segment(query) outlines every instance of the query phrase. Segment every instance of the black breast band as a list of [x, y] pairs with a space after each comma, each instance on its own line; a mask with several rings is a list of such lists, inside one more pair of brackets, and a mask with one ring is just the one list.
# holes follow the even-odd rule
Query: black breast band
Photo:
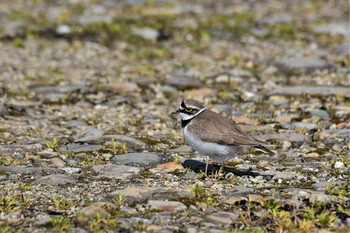
[[189, 122], [190, 124], [191, 119], [187, 119], [189, 120], [181, 120], [181, 127], [183, 128], [187, 125], [188, 125]]

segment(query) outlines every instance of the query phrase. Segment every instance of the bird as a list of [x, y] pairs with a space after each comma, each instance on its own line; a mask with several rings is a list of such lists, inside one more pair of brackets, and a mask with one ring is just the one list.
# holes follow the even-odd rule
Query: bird
[[276, 155], [271, 150], [266, 147], [268, 143], [255, 138], [243, 131], [233, 122], [229, 119], [203, 106], [199, 101], [191, 99], [184, 99], [181, 103], [178, 109], [171, 114], [179, 114], [181, 117], [181, 127], [185, 138], [190, 147], [201, 154], [202, 156], [206, 156], [206, 163], [205, 174], [207, 174], [209, 158], [215, 161], [224, 163], [246, 148], [254, 148], [262, 151], [270, 155]]

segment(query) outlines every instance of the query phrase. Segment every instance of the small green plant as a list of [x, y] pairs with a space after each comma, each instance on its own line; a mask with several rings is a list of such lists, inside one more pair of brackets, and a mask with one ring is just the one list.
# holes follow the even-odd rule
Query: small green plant
[[303, 212], [302, 215], [305, 219], [310, 220], [312, 221], [316, 219], [316, 212], [317, 212], [314, 208], [306, 207]]
[[67, 150], [66, 153], [67, 157], [70, 157], [71, 158], [75, 156], [75, 152], [70, 150]]
[[275, 231], [278, 232], [283, 232], [289, 229], [295, 228], [296, 227], [292, 221], [291, 219], [291, 215], [289, 212], [285, 211], [281, 210], [283, 211], [273, 211], [273, 218], [276, 225]]
[[120, 206], [124, 204], [125, 200], [126, 200], [125, 195], [121, 194], [118, 194], [116, 198], [114, 199], [114, 203], [115, 203]]
[[350, 190], [349, 186], [350, 184], [348, 181], [347, 183], [343, 183], [338, 185], [339, 186], [331, 185], [327, 187], [325, 192], [328, 194], [339, 196], [342, 196], [350, 198]]
[[311, 229], [313, 226], [313, 225], [312, 221], [305, 219], [303, 219], [303, 221], [302, 219], [300, 223], [299, 221], [298, 227], [301, 232], [304, 233], [312, 232]]
[[11, 196], [1, 196], [0, 199], [0, 213], [5, 212], [14, 212], [18, 210], [19, 208], [18, 200], [15, 198]]
[[197, 184], [194, 186], [192, 186], [191, 185], [190, 190], [194, 195], [195, 196], [193, 200], [196, 204], [202, 203], [206, 206], [213, 206], [217, 205], [217, 202], [211, 193], [206, 190], [203, 186]]
[[116, 229], [118, 226], [117, 222], [115, 217], [111, 216], [102, 216], [101, 214], [97, 213], [93, 215], [88, 217], [89, 216], [80, 216], [80, 220], [81, 218], [85, 224], [86, 222], [86, 226], [90, 231], [97, 232], [107, 232], [105, 231], [101, 231], [102, 226], [104, 230], [105, 229]]
[[136, 232], [148, 232], [149, 227], [142, 222], [139, 222], [137, 221], [132, 224], [132, 229]]
[[46, 147], [50, 148], [54, 150], [57, 150], [59, 148], [60, 144], [58, 139], [55, 138], [51, 140], [45, 142]]
[[317, 224], [322, 227], [327, 227], [331, 226], [331, 225], [337, 218], [336, 214], [332, 213], [330, 213], [330, 212], [326, 210], [324, 211], [317, 216]]
[[91, 161], [90, 156], [89, 158], [89, 154], [88, 156], [87, 154], [83, 156], [82, 160], [84, 165], [90, 165]]
[[121, 154], [123, 154], [127, 152], [127, 147], [126, 143], [117, 143], [112, 137], [112, 140], [104, 145], [104, 150], [108, 151], [109, 152], [114, 155]]
[[177, 164], [180, 164], [181, 163], [181, 159], [180, 156], [177, 155], [173, 155], [172, 158], [173, 162]]
[[263, 198], [259, 199], [259, 201], [260, 205], [264, 208], [266, 208], [272, 211], [272, 212], [276, 211], [280, 208], [282, 204], [274, 197], [270, 197], [269, 199], [265, 199]]
[[0, 232], [3, 233], [24, 233], [25, 231], [17, 229], [15, 230], [10, 227], [6, 226], [8, 227], [0, 227]]
[[350, 209], [348, 208], [344, 209], [344, 207], [340, 206], [338, 206], [338, 210], [339, 212], [347, 215], [350, 216]]
[[178, 140], [175, 135], [173, 131], [169, 131], [167, 135], [170, 140], [174, 141], [178, 141]]
[[24, 48], [24, 42], [22, 38], [16, 37], [13, 41], [14, 45], [19, 48]]
[[196, 184], [195, 186], [191, 186], [190, 189], [190, 191], [194, 194], [196, 198], [202, 199], [210, 195], [205, 189], [204, 186], [203, 186]]
[[71, 229], [73, 225], [68, 217], [60, 216], [58, 217], [56, 217], [50, 218], [49, 222], [50, 226], [52, 226], [55, 230], [59, 232], [66, 231]]
[[23, 192], [32, 190], [32, 185], [30, 184], [25, 183], [20, 185], [20, 190]]
[[76, 202], [74, 201], [69, 200], [64, 198], [60, 199], [54, 197], [51, 199], [55, 207], [55, 209], [56, 211], [69, 210], [76, 205]]

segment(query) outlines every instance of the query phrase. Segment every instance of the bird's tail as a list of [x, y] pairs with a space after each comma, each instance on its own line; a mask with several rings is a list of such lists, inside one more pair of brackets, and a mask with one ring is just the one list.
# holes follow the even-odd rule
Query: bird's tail
[[267, 153], [272, 156], [276, 154], [269, 149], [261, 145], [257, 145], [259, 146], [255, 146], [253, 147], [266, 153]]

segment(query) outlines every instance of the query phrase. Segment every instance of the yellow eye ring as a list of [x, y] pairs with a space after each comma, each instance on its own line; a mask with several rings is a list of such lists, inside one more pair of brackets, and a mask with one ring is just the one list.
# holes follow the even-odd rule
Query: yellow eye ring
[[186, 108], [185, 111], [188, 112], [192, 112], [192, 109], [190, 108]]

